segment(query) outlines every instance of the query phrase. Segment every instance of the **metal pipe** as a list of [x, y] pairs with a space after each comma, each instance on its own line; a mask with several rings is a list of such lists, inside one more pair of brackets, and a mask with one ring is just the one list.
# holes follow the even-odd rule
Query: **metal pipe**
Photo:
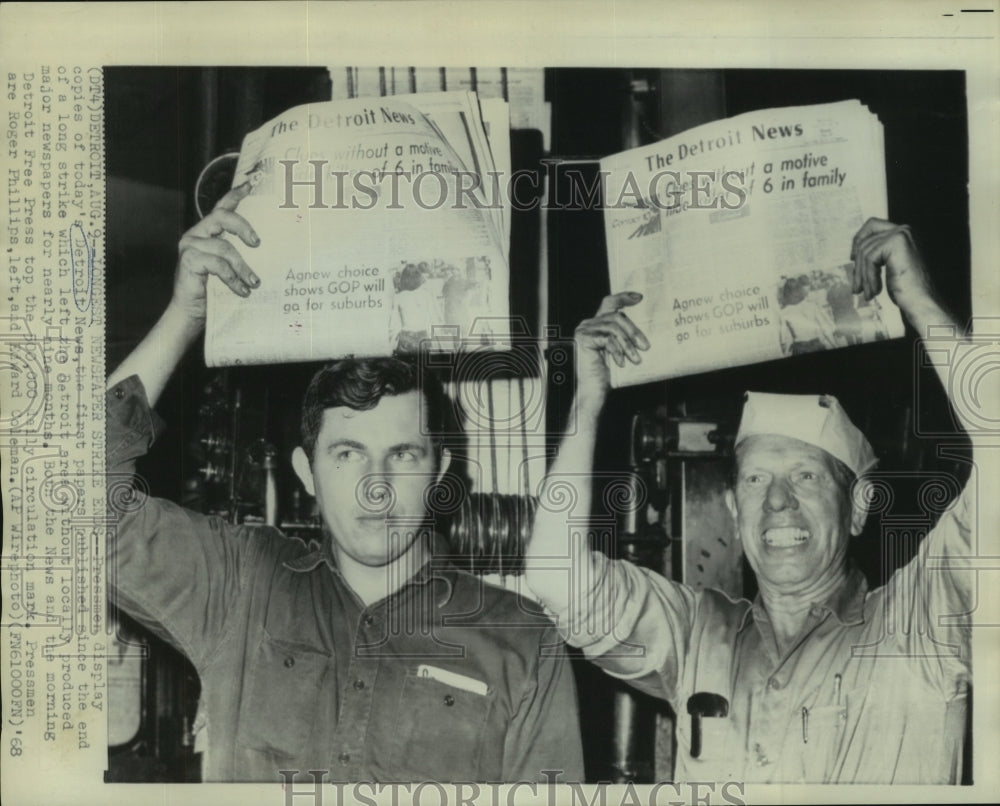
[[615, 692], [614, 701], [614, 722], [612, 748], [611, 777], [613, 783], [635, 782], [637, 775], [635, 760], [636, 715], [637, 705], [635, 697], [630, 691], [622, 689]]

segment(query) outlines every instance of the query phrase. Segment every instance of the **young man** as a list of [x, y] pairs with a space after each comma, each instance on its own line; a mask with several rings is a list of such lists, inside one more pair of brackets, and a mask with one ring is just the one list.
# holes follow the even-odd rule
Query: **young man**
[[[973, 555], [977, 486], [997, 487], [975, 471], [965, 490], [926, 537], [917, 556], [883, 587], [869, 592], [863, 575], [847, 561], [847, 545], [865, 523], [867, 495], [863, 475], [876, 462], [870, 445], [830, 396], [748, 395], [736, 441], [736, 479], [726, 500], [760, 592], [756, 602], [734, 601], [716, 590], [695, 591], [641, 568], [589, 550], [581, 529], [569, 529], [563, 512], [539, 506], [527, 560], [527, 582], [557, 619], [563, 636], [609, 673], [670, 702], [677, 716], [676, 781], [740, 781], [770, 783], [956, 783], [960, 776], [970, 672], [970, 614], [974, 608], [973, 572], [962, 567], [962, 559]], [[575, 434], [565, 439], [546, 483], [577, 484], [578, 508], [589, 511], [589, 480], [599, 415], [609, 387], [606, 359], [638, 362], [648, 340], [620, 309], [637, 301], [637, 295], [625, 293], [606, 298], [596, 316], [579, 325]], [[870, 299], [880, 290], [883, 266], [890, 295], [922, 337], [932, 325], [953, 324], [934, 298], [925, 268], [906, 228], [872, 219], [862, 227], [853, 241], [854, 291]], [[949, 352], [936, 342], [930, 355], [950, 396], [949, 370], [971, 346], [956, 336]], [[956, 415], [968, 426], [970, 406], [952, 398]]]
[[[524, 600], [433, 559], [425, 494], [447, 469], [450, 456], [435, 437], [445, 403], [443, 391], [412, 362], [387, 358], [342, 361], [317, 373], [307, 392], [302, 417], [303, 445], [294, 452], [293, 467], [309, 493], [315, 495], [325, 528], [323, 545], [308, 546], [269, 527], [229, 524], [141, 494], [121, 509], [109, 548], [115, 604], [188, 655], [203, 681], [200, 712], [207, 732], [204, 781], [285, 781], [281, 770], [328, 771], [327, 781], [545, 781], [554, 770], [561, 780], [578, 781], [584, 776], [572, 669], [551, 623]], [[220, 234], [228, 231], [252, 246], [258, 237], [235, 209], [247, 188], [229, 193], [214, 211], [182, 237], [173, 299], [156, 326], [108, 380], [108, 484], [131, 484], [137, 462], [160, 430], [153, 408], [177, 362], [205, 324], [205, 283], [212, 274], [244, 297], [260, 282]]]

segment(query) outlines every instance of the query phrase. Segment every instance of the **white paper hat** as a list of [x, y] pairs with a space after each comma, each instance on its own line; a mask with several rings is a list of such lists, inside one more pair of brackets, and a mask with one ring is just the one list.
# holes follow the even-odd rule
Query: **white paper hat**
[[877, 461], [873, 449], [863, 434], [850, 420], [835, 397], [828, 395], [793, 395], [747, 392], [735, 445], [753, 435], [778, 435], [791, 437], [821, 448], [842, 462], [859, 476], [872, 467]]

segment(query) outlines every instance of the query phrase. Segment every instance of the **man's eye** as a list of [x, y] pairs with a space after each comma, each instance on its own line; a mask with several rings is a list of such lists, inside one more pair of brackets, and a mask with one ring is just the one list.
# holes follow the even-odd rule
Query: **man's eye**
[[403, 451], [398, 451], [392, 454], [392, 459], [398, 463], [409, 463], [416, 462], [418, 457], [414, 451], [408, 450], [401, 450]]
[[764, 474], [751, 473], [745, 476], [744, 480], [747, 484], [756, 485], [763, 483], [766, 479]]
[[819, 479], [819, 474], [813, 471], [802, 471], [799, 475], [800, 480], [810, 482], [815, 481]]
[[362, 453], [354, 449], [342, 449], [336, 453], [336, 458], [339, 462], [348, 463], [360, 461], [363, 457]]

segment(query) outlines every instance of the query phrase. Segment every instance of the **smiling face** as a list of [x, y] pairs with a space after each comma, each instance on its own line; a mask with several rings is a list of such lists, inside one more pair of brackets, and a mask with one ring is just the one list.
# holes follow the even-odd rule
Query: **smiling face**
[[425, 491], [445, 472], [450, 457], [446, 449], [438, 462], [431, 439], [421, 421], [424, 409], [418, 390], [401, 394], [383, 396], [373, 408], [361, 411], [342, 406], [324, 409], [311, 463], [301, 447], [293, 455], [293, 466], [308, 492], [315, 496], [323, 520], [332, 537], [334, 554], [338, 564], [353, 563], [369, 567], [385, 566], [408, 552], [426, 531], [417, 526], [426, 516]]
[[765, 434], [748, 437], [737, 448], [737, 471], [734, 490], [727, 493], [726, 500], [734, 519], [745, 554], [762, 587], [785, 593], [806, 593], [824, 588], [826, 584], [843, 573], [850, 536], [860, 534], [865, 518], [864, 509], [853, 505], [850, 486], [838, 471], [833, 457], [818, 447], [787, 436]]

